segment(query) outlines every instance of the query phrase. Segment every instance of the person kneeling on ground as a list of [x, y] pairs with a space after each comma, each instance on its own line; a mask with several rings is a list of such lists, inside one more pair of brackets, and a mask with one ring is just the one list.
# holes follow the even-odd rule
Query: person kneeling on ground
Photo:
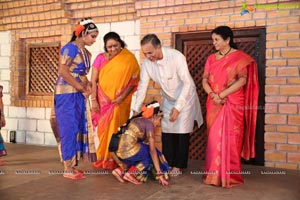
[[128, 120], [126, 124], [120, 127], [118, 133], [113, 136], [110, 145], [110, 149], [116, 162], [118, 163], [119, 167], [113, 170], [112, 174], [121, 182], [129, 181], [134, 184], [141, 184], [147, 180], [148, 175], [152, 174], [159, 183], [164, 186], [169, 185], [168, 180], [168, 172], [170, 168], [164, 156], [155, 146], [155, 128], [158, 127], [163, 116], [159, 108], [159, 104], [156, 100], [144, 106], [141, 113]]

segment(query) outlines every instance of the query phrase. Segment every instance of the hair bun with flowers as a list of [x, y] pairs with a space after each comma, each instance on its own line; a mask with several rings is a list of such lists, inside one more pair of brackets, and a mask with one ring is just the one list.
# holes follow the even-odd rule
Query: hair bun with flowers
[[75, 34], [78, 38], [80, 35], [80, 34], [85, 28], [83, 25], [79, 24], [77, 24], [75, 28]]
[[98, 30], [92, 19], [88, 18], [86, 19], [84, 19], [77, 24], [75, 28], [75, 36], [79, 37], [82, 32], [82, 31], [86, 30], [85, 33], [90, 33], [95, 31], [99, 31]]

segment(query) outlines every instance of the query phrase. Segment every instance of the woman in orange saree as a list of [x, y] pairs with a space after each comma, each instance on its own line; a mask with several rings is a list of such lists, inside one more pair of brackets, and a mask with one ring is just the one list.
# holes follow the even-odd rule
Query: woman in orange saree
[[257, 66], [254, 60], [248, 55], [241, 51], [236, 49], [233, 40], [233, 34], [230, 28], [226, 26], [220, 26], [212, 31], [213, 44], [218, 52], [209, 56], [206, 62], [202, 83], [205, 90], [208, 94], [206, 105], [207, 112], [206, 117], [208, 138], [206, 150], [206, 155], [203, 180], [205, 184], [220, 186], [228, 188], [238, 184], [245, 183], [242, 177], [241, 156], [247, 160], [251, 158], [255, 157], [254, 143], [255, 137], [258, 96], [259, 90], [257, 72]]
[[94, 125], [97, 125], [97, 130], [99, 141], [99, 145], [97, 151], [97, 162], [94, 163], [94, 167], [104, 169], [113, 169], [117, 166], [108, 149], [109, 144], [112, 134], [116, 133], [118, 128], [128, 120], [130, 113], [130, 109], [132, 96], [137, 86], [139, 79], [139, 73], [140, 71], [138, 63], [134, 55], [130, 51], [125, 48], [125, 44], [118, 34], [114, 32], [109, 32], [104, 37], [105, 52], [98, 55], [93, 64], [92, 79], [92, 98], [91, 96], [92, 103], [93, 119]]

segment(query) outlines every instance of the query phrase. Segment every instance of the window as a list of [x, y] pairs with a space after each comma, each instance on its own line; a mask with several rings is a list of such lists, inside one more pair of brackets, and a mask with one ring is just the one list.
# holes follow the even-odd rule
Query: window
[[48, 96], [53, 94], [54, 90], [55, 82], [58, 76], [57, 72], [59, 60], [59, 53], [60, 47], [59, 43], [52, 43], [48, 44], [28, 44], [28, 51], [27, 55], [28, 57], [27, 61], [26, 76], [26, 85], [27, 83], [26, 92], [27, 95], [40, 96]]

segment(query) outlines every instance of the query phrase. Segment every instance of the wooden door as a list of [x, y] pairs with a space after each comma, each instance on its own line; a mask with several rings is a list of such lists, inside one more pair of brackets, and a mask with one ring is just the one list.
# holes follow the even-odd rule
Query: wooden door
[[[206, 124], [205, 119], [206, 111], [205, 104], [207, 96], [202, 86], [202, 76], [206, 60], [209, 55], [215, 52], [215, 50], [212, 44], [211, 36], [211, 32], [195, 32], [191, 33], [176, 33], [173, 35], [175, 40], [175, 48], [182, 52], [186, 57], [189, 69], [197, 87], [197, 91], [201, 105], [204, 120], [204, 124], [199, 128], [195, 128], [190, 138], [190, 146], [189, 157], [190, 159], [201, 160], [205, 159], [205, 151], [207, 138], [206, 135]], [[256, 61], [258, 65], [258, 71], [260, 90], [259, 103], [258, 118], [256, 138], [256, 149], [257, 155], [255, 159], [251, 160], [251, 163], [259, 165], [264, 165], [264, 110], [263, 110], [265, 102], [264, 103], [265, 93], [264, 91], [265, 83], [265, 28], [256, 28], [254, 29], [241, 29], [233, 30], [235, 39], [234, 40], [238, 47], [238, 49], [243, 51], [253, 57]]]

